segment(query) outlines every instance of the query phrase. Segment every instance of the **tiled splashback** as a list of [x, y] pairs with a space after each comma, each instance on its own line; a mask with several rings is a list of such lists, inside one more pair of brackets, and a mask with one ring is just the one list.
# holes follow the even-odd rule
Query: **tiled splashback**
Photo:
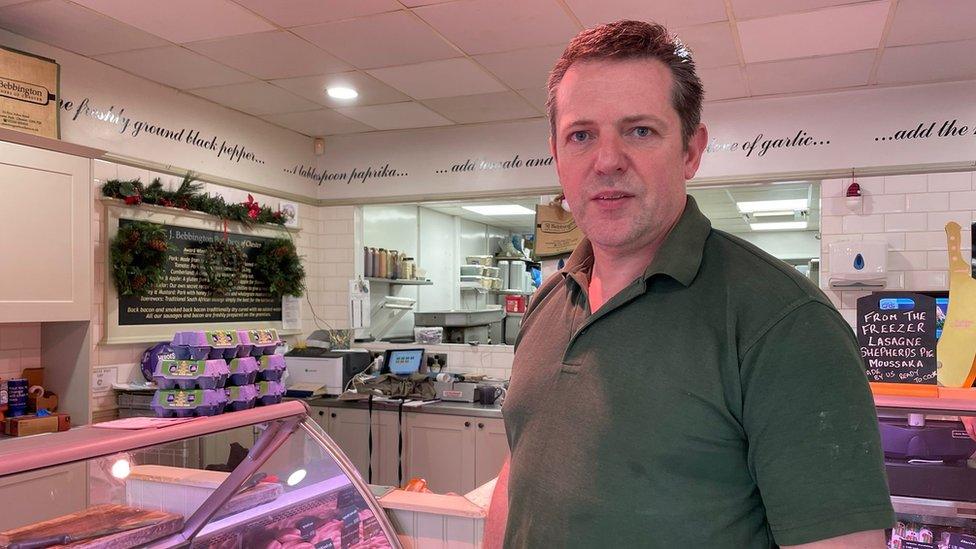
[[882, 240], [888, 242], [888, 290], [934, 291], [948, 289], [948, 259], [944, 227], [950, 220], [959, 223], [963, 230], [962, 239], [964, 258], [968, 260], [971, 252], [971, 224], [976, 218], [976, 193], [972, 172], [959, 172], [885, 177], [857, 178], [863, 194], [860, 206], [850, 209], [845, 196], [852, 179], [825, 180], [822, 184], [821, 255], [821, 286], [851, 325], [855, 324], [856, 299], [869, 292], [857, 291], [831, 291], [826, 285], [830, 275], [829, 244], [836, 242], [854, 240]]
[[23, 368], [40, 367], [40, 335], [41, 329], [39, 323], [17, 323], [15, 324], [0, 324], [0, 379], [20, 378]]
[[[443, 345], [424, 345], [423, 347], [427, 353], [447, 353], [447, 366], [443, 371], [451, 373], [460, 373], [483, 374], [492, 378], [509, 379], [511, 375], [514, 347], [507, 345], [494, 345], [476, 346], [456, 344], [447, 344]], [[416, 348], [417, 344], [374, 343], [360, 343], [355, 346], [376, 351], [380, 351], [392, 348]]]

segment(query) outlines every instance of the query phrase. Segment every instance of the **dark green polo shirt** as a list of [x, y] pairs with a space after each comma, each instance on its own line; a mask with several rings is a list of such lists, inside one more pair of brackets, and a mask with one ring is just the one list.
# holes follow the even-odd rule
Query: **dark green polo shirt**
[[586, 241], [578, 247], [563, 270], [545, 282], [523, 322], [503, 414], [512, 453], [506, 547], [561, 547], [764, 548], [805, 543], [859, 531], [891, 527], [893, 514], [885, 479], [876, 415], [852, 330], [818, 288], [794, 269], [744, 241], [713, 229], [689, 196], [687, 208], [645, 273], [591, 315], [586, 296], [593, 251]]

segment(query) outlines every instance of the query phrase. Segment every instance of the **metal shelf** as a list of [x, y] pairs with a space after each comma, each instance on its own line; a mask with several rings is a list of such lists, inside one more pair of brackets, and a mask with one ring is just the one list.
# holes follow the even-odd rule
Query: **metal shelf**
[[419, 286], [433, 285], [433, 281], [427, 280], [416, 280], [394, 279], [371, 277], [365, 277], [365, 279], [372, 282], [383, 283], [394, 285]]
[[530, 295], [534, 293], [534, 291], [529, 291], [513, 290], [507, 289], [509, 290], [489, 290], [491, 294], [508, 295]]

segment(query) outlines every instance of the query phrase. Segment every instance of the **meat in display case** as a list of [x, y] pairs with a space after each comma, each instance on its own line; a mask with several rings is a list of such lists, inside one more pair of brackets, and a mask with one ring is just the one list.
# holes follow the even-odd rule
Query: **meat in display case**
[[168, 426], [126, 429], [90, 425], [59, 434], [0, 441], [0, 495], [6, 503], [0, 517], [0, 547], [45, 547], [59, 545], [99, 548], [144, 547], [183, 547], [223, 549], [345, 548], [401, 548], [391, 523], [349, 460], [307, 414], [307, 406], [295, 401], [210, 417], [174, 421]]

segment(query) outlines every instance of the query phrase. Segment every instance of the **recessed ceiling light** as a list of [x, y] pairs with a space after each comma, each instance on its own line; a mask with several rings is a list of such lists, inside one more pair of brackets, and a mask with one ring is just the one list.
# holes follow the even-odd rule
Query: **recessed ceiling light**
[[805, 198], [802, 199], [771, 200], [736, 202], [737, 207], [741, 213], [750, 213], [759, 212], [788, 210], [792, 211], [799, 210], [806, 210], [808, 207], [808, 202]]
[[758, 223], [750, 223], [750, 228], [755, 231], [789, 230], [802, 230], [808, 228], [808, 222], [804, 221], [793, 221], [791, 222], [780, 222]]
[[775, 211], [757, 211], [753, 213], [753, 217], [771, 217], [790, 216], [794, 216], [795, 212], [792, 210], [777, 210]]
[[510, 204], [512, 205], [493, 205], [471, 206], [463, 206], [463, 209], [487, 216], [523, 215], [534, 215], [535, 211], [520, 205]]
[[358, 92], [352, 88], [338, 86], [340, 87], [329, 87], [326, 91], [329, 97], [336, 99], [353, 99], [358, 97]]

